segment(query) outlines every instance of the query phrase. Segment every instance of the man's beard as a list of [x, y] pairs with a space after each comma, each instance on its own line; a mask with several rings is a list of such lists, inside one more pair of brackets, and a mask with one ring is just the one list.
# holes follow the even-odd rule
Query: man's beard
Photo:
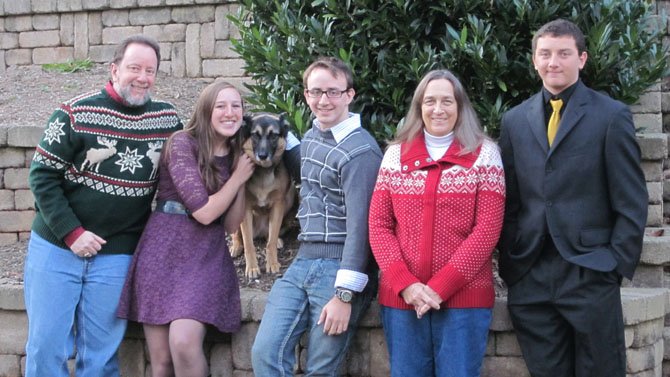
[[131, 94], [131, 85], [126, 85], [128, 86], [121, 87], [118, 94], [124, 99], [129, 106], [134, 107], [139, 107], [145, 105], [151, 98], [151, 91], [147, 90], [143, 97], [139, 98]]

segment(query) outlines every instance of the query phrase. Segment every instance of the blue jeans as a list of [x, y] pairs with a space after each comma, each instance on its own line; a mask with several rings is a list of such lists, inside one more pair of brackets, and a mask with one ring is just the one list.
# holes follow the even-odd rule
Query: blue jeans
[[71, 251], [52, 244], [33, 232], [30, 239], [25, 265], [24, 292], [29, 323], [26, 350], [26, 377], [58, 376], [69, 377], [67, 361], [73, 354], [76, 346], [76, 377], [98, 377], [119, 376], [117, 350], [124, 336], [127, 322], [115, 316], [118, 302], [132, 255], [99, 255], [89, 258], [80, 258]]
[[340, 261], [336, 259], [312, 259], [296, 258], [283, 276], [275, 282], [268, 297], [266, 308], [252, 348], [252, 362], [255, 376], [260, 377], [292, 376], [296, 359], [296, 347], [303, 333], [308, 332], [308, 346], [305, 376], [337, 376], [339, 366], [346, 353], [347, 347], [355, 332], [357, 322], [367, 308], [376, 291], [376, 278], [371, 277], [367, 287], [362, 293], [356, 295], [352, 304], [352, 311], [348, 330], [342, 335], [330, 336], [323, 333], [323, 325], [316, 326], [323, 307], [334, 297], [334, 284]]
[[403, 377], [407, 376], [420, 377], [476, 377], [480, 375], [480, 369], [485, 353], [489, 326], [493, 310], [484, 308], [431, 310], [418, 320], [414, 310], [404, 310], [382, 306], [380, 311], [389, 353], [392, 377]]

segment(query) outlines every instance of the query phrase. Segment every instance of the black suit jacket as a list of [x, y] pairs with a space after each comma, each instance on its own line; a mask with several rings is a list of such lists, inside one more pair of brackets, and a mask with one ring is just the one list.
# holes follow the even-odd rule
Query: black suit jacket
[[563, 258], [574, 264], [600, 271], [615, 271], [630, 279], [640, 258], [644, 228], [647, 217], [648, 196], [644, 177], [640, 165], [640, 150], [636, 140], [632, 116], [627, 106], [589, 88], [579, 81], [564, 111], [552, 148], [548, 147], [542, 92], [538, 93], [504, 114], [501, 128], [500, 145], [506, 177], [507, 200], [504, 225], [499, 245], [500, 255], [500, 274], [508, 285], [520, 279], [530, 268], [541, 253], [546, 237], [550, 237]]

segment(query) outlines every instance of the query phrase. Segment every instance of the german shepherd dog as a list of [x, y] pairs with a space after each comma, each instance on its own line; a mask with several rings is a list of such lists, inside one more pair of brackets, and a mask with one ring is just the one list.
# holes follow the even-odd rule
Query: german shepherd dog
[[245, 275], [249, 278], [257, 278], [260, 274], [253, 238], [267, 235], [266, 256], [266, 273], [277, 273], [281, 269], [277, 256], [277, 249], [284, 247], [279, 237], [284, 219], [293, 207], [297, 197], [296, 187], [292, 182], [287, 169], [282, 160], [282, 156], [285, 150], [289, 124], [284, 116], [263, 112], [244, 115], [244, 122], [241, 129], [242, 135], [242, 149], [257, 165], [252, 176], [246, 183], [246, 205], [245, 216], [238, 231], [233, 235], [231, 253], [233, 257], [239, 256], [244, 249], [246, 265]]

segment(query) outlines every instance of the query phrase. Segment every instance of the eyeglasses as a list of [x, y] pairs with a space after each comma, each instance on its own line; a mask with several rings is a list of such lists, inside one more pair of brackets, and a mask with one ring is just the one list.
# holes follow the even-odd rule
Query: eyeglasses
[[350, 89], [341, 90], [333, 89], [329, 89], [325, 91], [324, 91], [320, 89], [308, 89], [304, 91], [306, 92], [308, 97], [315, 98], [319, 98], [325, 93], [328, 98], [340, 98], [343, 94], [349, 90]]

